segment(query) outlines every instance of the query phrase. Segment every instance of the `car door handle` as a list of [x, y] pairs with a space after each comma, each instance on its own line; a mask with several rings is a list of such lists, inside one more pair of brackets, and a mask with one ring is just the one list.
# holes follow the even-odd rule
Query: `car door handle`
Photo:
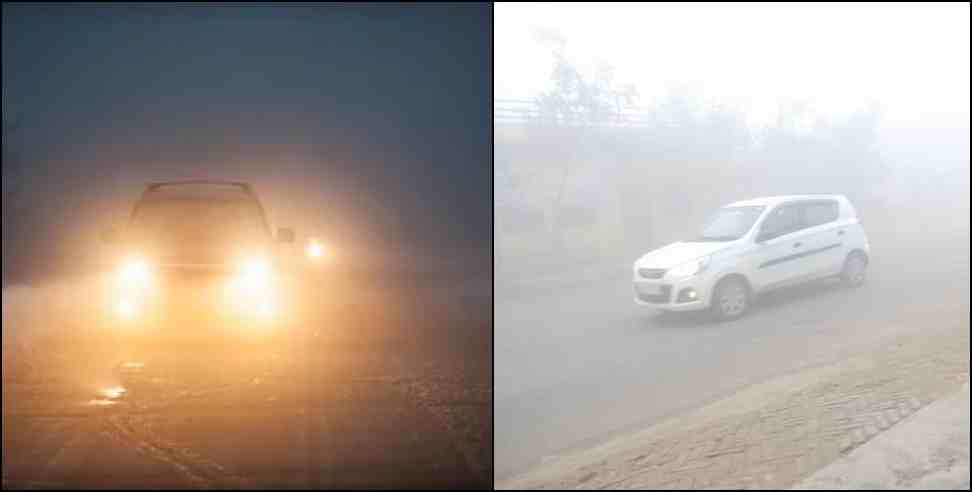
[[798, 242], [793, 245], [794, 248], [798, 248], [802, 247], [803, 243], [799, 242]]
[[841, 236], [845, 235], [845, 231], [841, 230], [836, 233], [840, 236]]

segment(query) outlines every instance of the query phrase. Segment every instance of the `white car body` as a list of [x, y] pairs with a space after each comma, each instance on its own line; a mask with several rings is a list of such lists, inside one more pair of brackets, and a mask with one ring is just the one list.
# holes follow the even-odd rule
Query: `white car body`
[[[742, 279], [754, 295], [778, 288], [823, 278], [840, 276], [846, 259], [853, 251], [863, 255], [866, 262], [870, 254], [868, 240], [857, 218], [856, 210], [846, 197], [839, 195], [798, 195], [760, 198], [732, 203], [719, 210], [736, 207], [763, 207], [755, 221], [746, 233], [739, 238], [722, 242], [677, 242], [647, 253], [635, 262], [633, 269], [634, 297], [636, 304], [666, 311], [691, 311], [708, 309], [712, 302], [713, 291], [720, 281], [731, 276]], [[767, 240], [756, 241], [764, 224], [774, 212], [782, 214], [781, 207], [787, 207], [786, 212], [799, 210], [801, 223], [799, 228]], [[830, 215], [829, 206], [836, 206], [836, 218]], [[814, 220], [810, 220], [809, 205], [813, 205]], [[695, 293], [692, 298], [688, 288]]]

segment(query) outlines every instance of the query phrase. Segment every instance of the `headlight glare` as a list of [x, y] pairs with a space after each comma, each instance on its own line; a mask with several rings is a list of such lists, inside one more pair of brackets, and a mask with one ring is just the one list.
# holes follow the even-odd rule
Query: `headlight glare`
[[276, 288], [276, 277], [273, 264], [268, 258], [258, 256], [249, 258], [239, 263], [235, 277], [231, 284], [233, 293], [232, 298], [234, 309], [249, 316], [254, 316], [262, 320], [269, 320], [277, 317], [279, 310]]
[[124, 288], [133, 289], [146, 289], [151, 281], [151, 269], [147, 261], [141, 258], [137, 258], [128, 261], [123, 264], [119, 273], [119, 280]]
[[310, 243], [307, 248], [307, 255], [310, 259], [315, 260], [319, 260], [323, 257], [324, 253], [323, 247], [317, 243]]
[[133, 299], [123, 299], [116, 304], [115, 308], [117, 316], [122, 319], [128, 321], [135, 319], [139, 313], [139, 307], [137, 302]]
[[272, 279], [272, 266], [268, 260], [261, 258], [252, 258], [242, 262], [237, 278], [237, 285], [244, 293], [251, 294], [261, 293], [269, 290]]

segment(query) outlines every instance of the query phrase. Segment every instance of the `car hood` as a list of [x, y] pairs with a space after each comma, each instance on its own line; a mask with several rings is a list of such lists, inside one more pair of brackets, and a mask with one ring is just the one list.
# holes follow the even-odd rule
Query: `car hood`
[[650, 252], [641, 257], [636, 263], [636, 268], [646, 268], [669, 269], [727, 248], [734, 244], [727, 242], [676, 242]]
[[250, 254], [258, 253], [264, 256], [273, 256], [273, 251], [269, 242], [252, 240], [248, 241], [218, 240], [213, 239], [194, 241], [175, 241], [168, 238], [162, 240], [141, 239], [129, 242], [126, 250], [139, 252], [156, 264], [164, 267], [186, 265], [205, 266], [221, 268], [229, 266], [240, 258]]

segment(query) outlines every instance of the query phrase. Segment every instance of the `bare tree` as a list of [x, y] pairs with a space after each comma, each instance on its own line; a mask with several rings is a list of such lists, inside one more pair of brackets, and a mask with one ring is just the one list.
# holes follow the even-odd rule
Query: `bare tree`
[[542, 132], [552, 132], [577, 144], [579, 152], [560, 162], [561, 169], [560, 182], [553, 209], [555, 225], [563, 222], [565, 195], [572, 172], [573, 161], [590, 152], [595, 153], [605, 129], [614, 124], [622, 122], [624, 112], [634, 105], [639, 93], [633, 85], [619, 86], [616, 82], [616, 69], [611, 65], [601, 61], [592, 76], [585, 76], [570, 59], [567, 53], [567, 41], [558, 31], [538, 28], [535, 35], [538, 40], [551, 46], [554, 65], [551, 75], [552, 88], [536, 97], [538, 112], [532, 126]]
[[[554, 47], [552, 52], [555, 61], [551, 76], [553, 87], [536, 98], [538, 109], [538, 123], [545, 126], [559, 126], [589, 128], [596, 128], [612, 122], [620, 122], [625, 110], [633, 106], [639, 94], [633, 85], [617, 86], [615, 79], [615, 67], [605, 62], [600, 63], [592, 77], [585, 77], [567, 55], [565, 49], [566, 44], [562, 38], [554, 38]], [[537, 35], [544, 39], [549, 39], [553, 34]]]

